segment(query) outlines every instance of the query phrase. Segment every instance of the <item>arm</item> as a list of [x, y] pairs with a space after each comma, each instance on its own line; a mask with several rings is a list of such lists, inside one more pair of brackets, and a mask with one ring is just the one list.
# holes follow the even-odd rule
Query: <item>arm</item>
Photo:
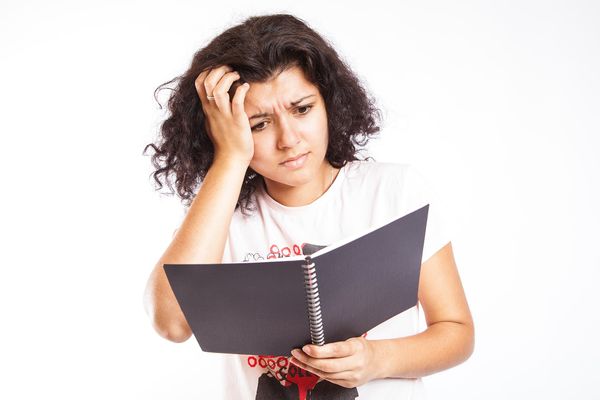
[[379, 377], [394, 377], [417, 378], [456, 366], [469, 358], [474, 349], [474, 325], [457, 269], [450, 242], [422, 265], [418, 296], [424, 312], [428, 328], [417, 335], [401, 338], [372, 341], [379, 366]]
[[[180, 227], [176, 232], [170, 244], [154, 268], [148, 280], [144, 297], [144, 304], [147, 313], [151, 318], [154, 329], [163, 337], [174, 342], [183, 342], [191, 336], [191, 331], [168, 282], [162, 264], [221, 263], [228, 230], [246, 170], [244, 164], [224, 159], [215, 161], [207, 173], [200, 190], [194, 199], [188, 212]], [[228, 182], [227, 186], [222, 182]]]
[[[201, 101], [206, 120], [206, 131], [215, 147], [214, 160], [205, 177], [201, 188], [195, 197], [185, 218], [168, 247], [154, 268], [148, 280], [144, 296], [144, 305], [154, 328], [162, 337], [175, 342], [182, 342], [188, 339], [192, 333], [173, 293], [163, 268], [163, 264], [184, 264], [217, 263], [221, 262], [229, 228], [247, 168], [253, 156], [253, 140], [248, 118], [244, 110], [244, 99], [249, 85], [238, 87], [230, 104], [228, 90], [239, 75], [228, 66], [222, 66], [216, 69], [202, 71], [194, 83]], [[207, 97], [208, 92], [214, 97], [209, 101]]]
[[352, 338], [342, 342], [331, 343], [320, 347], [311, 345], [304, 346], [302, 351], [294, 350], [292, 362], [313, 373], [336, 384], [347, 387], [359, 386], [371, 380], [391, 377], [414, 378], [425, 376], [457, 365], [464, 361], [472, 354], [474, 346], [474, 331], [473, 322], [455, 263], [450, 242], [422, 265], [419, 286], [419, 297], [426, 319], [428, 327], [425, 331], [413, 336], [392, 339], [376, 340], [369, 340], [362, 337]]

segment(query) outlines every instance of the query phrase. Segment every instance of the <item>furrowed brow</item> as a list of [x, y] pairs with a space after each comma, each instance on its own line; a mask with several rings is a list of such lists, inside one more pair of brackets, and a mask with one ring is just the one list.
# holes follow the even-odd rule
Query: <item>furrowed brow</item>
[[[291, 104], [290, 108], [295, 106], [302, 102], [304, 100], [308, 98], [316, 96], [314, 95], [316, 94], [312, 94], [303, 97], [297, 100], [290, 103]], [[270, 116], [272, 114], [266, 113], [261, 113], [257, 114], [252, 115], [254, 116], [249, 117], [249, 120]]]

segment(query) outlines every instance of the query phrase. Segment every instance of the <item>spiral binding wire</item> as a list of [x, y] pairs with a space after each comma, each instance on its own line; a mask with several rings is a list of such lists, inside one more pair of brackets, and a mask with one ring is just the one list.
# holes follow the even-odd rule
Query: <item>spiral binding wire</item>
[[312, 343], [318, 345], [323, 345], [325, 344], [320, 302], [315, 266], [310, 256], [306, 256], [306, 261], [303, 265], [304, 279], [304, 283], [307, 301], [307, 306], [309, 318], [310, 331]]

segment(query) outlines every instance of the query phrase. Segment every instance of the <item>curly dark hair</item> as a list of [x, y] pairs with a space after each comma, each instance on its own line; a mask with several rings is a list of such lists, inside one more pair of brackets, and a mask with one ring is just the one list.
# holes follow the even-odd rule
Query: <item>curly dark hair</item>
[[[156, 95], [160, 90], [167, 89], [172, 91], [168, 101], [169, 116], [161, 125], [157, 144], [151, 143], [144, 148], [143, 156], [149, 147], [153, 148], [152, 164], [157, 169], [152, 173], [160, 191], [163, 186], [161, 176], [173, 193], [173, 187], [169, 178], [174, 174], [177, 193], [187, 208], [191, 205], [197, 189], [208, 172], [214, 157], [214, 148], [205, 128], [205, 117], [194, 83], [199, 74], [205, 69], [228, 65], [240, 74], [240, 81], [253, 82], [265, 82], [282, 71], [294, 66], [300, 67], [309, 81], [317, 87], [325, 102], [328, 122], [329, 142], [325, 157], [332, 166], [340, 168], [350, 161], [359, 160], [357, 156], [370, 139], [380, 131], [381, 113], [356, 76], [327, 41], [300, 19], [288, 14], [275, 14], [250, 17], [240, 24], [227, 29], [194, 55], [191, 65], [185, 73], [157, 87], [153, 95], [162, 110]], [[249, 167], [244, 178], [236, 208], [241, 207], [243, 212], [252, 210], [251, 196], [262, 177]], [[165, 87], [176, 81], [175, 88]]]

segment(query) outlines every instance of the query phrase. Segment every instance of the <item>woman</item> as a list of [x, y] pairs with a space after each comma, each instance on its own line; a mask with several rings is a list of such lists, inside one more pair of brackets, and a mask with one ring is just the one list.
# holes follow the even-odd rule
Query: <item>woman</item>
[[[176, 177], [177, 190], [188, 208], [182, 223], [149, 278], [144, 304], [158, 334], [177, 343], [189, 339], [191, 332], [166, 279], [162, 264], [236, 262], [297, 255], [305, 242], [324, 245], [377, 226], [430, 203], [426, 185], [420, 174], [408, 165], [360, 161], [356, 154], [379, 131], [377, 110], [356, 77], [327, 42], [302, 21], [290, 15], [270, 15], [249, 18], [240, 25], [228, 29], [195, 54], [191, 67], [182, 75], [168, 102], [171, 114], [161, 127], [162, 140], [154, 149], [155, 178], [161, 188], [160, 175]], [[309, 391], [312, 398], [418, 398], [423, 395], [420, 377], [457, 365], [467, 359], [473, 351], [473, 324], [452, 253], [452, 247], [439, 222], [436, 207], [430, 204], [418, 295], [429, 328], [418, 334], [418, 305], [358, 337], [339, 342], [293, 350], [287, 359], [262, 356], [223, 355], [228, 397], [237, 399], [306, 398]]]

